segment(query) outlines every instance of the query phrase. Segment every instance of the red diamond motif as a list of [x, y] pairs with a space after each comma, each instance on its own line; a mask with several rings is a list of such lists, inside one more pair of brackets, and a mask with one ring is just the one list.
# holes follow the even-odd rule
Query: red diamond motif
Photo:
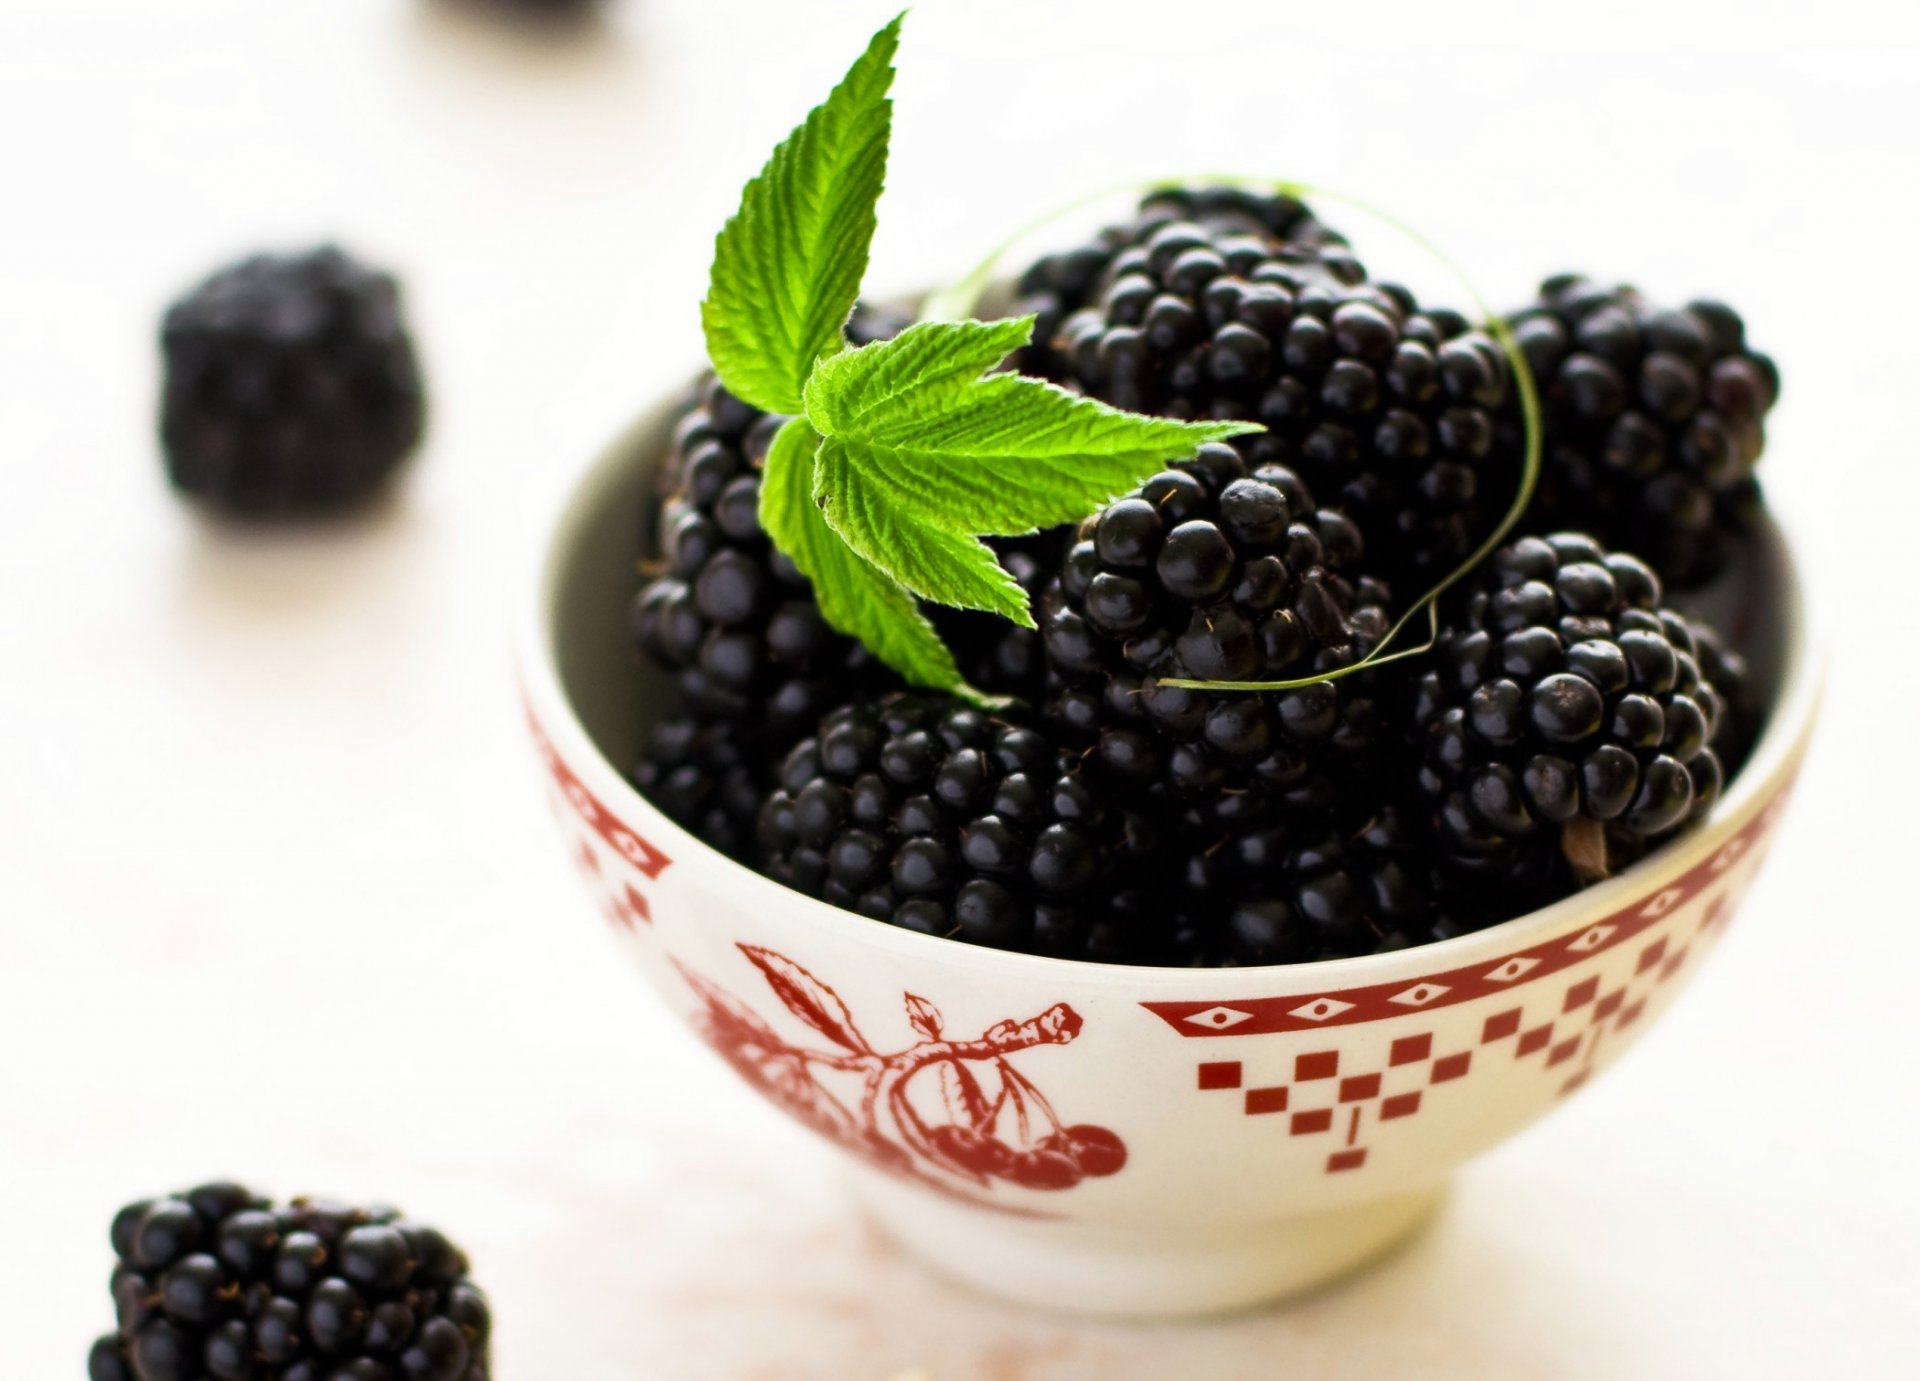
[[1597, 993], [1600, 979], [1595, 975], [1587, 978], [1576, 984], [1567, 991], [1563, 1004], [1563, 1012], [1572, 1012], [1592, 1001]]
[[1487, 1018], [1483, 1026], [1481, 1041], [1484, 1045], [1506, 1037], [1518, 1030], [1522, 1019], [1522, 1010], [1517, 1008], [1498, 1013]]
[[1620, 1013], [1617, 1024], [1618, 1028], [1623, 1029], [1631, 1025], [1639, 1019], [1644, 1011], [1646, 1001], [1643, 997], [1626, 1006]]
[[1528, 1055], [1545, 1047], [1552, 1039], [1553, 1027], [1551, 1022], [1522, 1033], [1516, 1045], [1515, 1052], [1516, 1058]]
[[1222, 1062], [1201, 1062], [1198, 1066], [1198, 1089], [1203, 1090], [1239, 1089], [1242, 1082], [1242, 1067], [1239, 1061]]
[[1294, 1136], [1325, 1132], [1332, 1126], [1332, 1109], [1316, 1109], [1292, 1114], [1289, 1132]]
[[1288, 1090], [1285, 1086], [1248, 1089], [1245, 1095], [1245, 1115], [1259, 1115], [1285, 1111], [1288, 1103]]
[[1398, 1066], [1426, 1059], [1431, 1054], [1432, 1034], [1421, 1034], [1396, 1039], [1390, 1048], [1390, 1065]]
[[1621, 1007], [1626, 995], [1626, 989], [1617, 989], [1602, 996], [1595, 1006], [1593, 1018], [1596, 1023], [1605, 1020]]
[[1667, 938], [1663, 935], [1641, 951], [1636, 964], [1636, 973], [1644, 972], [1656, 965], [1664, 957], [1667, 947]]
[[627, 907], [642, 920], [650, 924], [653, 920], [649, 901], [645, 896], [629, 884], [625, 890], [625, 899]]
[[1295, 1081], [1310, 1081], [1335, 1077], [1338, 1072], [1339, 1051], [1322, 1051], [1299, 1054], [1295, 1061]]
[[1576, 1035], [1557, 1044], [1549, 1051], [1546, 1064], [1550, 1068], [1563, 1063], [1574, 1055], [1579, 1049], [1582, 1039], [1582, 1035]]
[[1379, 1114], [1381, 1120], [1389, 1120], [1412, 1115], [1420, 1109], [1422, 1095], [1419, 1090], [1388, 1097], [1382, 1101]]
[[1449, 1081], [1464, 1076], [1470, 1068], [1471, 1051], [1463, 1051], [1439, 1058], [1433, 1064], [1430, 1076], [1430, 1083], [1436, 1084]]
[[1339, 1102], [1344, 1103], [1359, 1102], [1378, 1096], [1381, 1085], [1381, 1077], [1378, 1073], [1349, 1077], [1342, 1080], [1339, 1087]]
[[1365, 1163], [1367, 1148], [1356, 1148], [1337, 1152], [1330, 1155], [1327, 1162], [1327, 1172], [1331, 1173], [1360, 1168]]

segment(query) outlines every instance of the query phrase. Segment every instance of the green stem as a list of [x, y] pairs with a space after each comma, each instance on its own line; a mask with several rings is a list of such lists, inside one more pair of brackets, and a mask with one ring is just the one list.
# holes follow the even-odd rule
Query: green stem
[[[991, 284], [1003, 258], [1021, 243], [1075, 211], [1126, 192], [1138, 194], [1198, 185], [1234, 186], [1347, 205], [1391, 228], [1416, 245], [1456, 279], [1510, 364], [1522, 409], [1525, 439], [1522, 476], [1516, 495], [1499, 524], [1471, 555], [1405, 610], [1370, 653], [1352, 664], [1308, 677], [1280, 681], [1236, 682], [1167, 678], [1159, 684], [1175, 688], [1236, 692], [1285, 691], [1343, 678], [1395, 660], [1422, 655], [1433, 647], [1438, 637], [1438, 600], [1495, 552], [1519, 524], [1538, 486], [1543, 454], [1543, 425], [1539, 397], [1533, 374], [1505, 319], [1495, 315], [1456, 261], [1405, 221], [1359, 198], [1316, 185], [1281, 180], [1209, 175], [1120, 185], [1084, 196], [1028, 225], [1000, 245], [953, 288], [931, 295], [922, 307], [922, 320], [957, 319], [970, 315]], [[1423, 611], [1429, 619], [1429, 640], [1421, 646], [1394, 651], [1387, 650]]]

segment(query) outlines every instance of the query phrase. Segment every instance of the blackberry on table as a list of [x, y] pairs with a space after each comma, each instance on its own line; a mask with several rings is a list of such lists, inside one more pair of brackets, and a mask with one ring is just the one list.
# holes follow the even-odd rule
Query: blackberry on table
[[[1747, 346], [1742, 318], [1722, 303], [1698, 300], [1679, 310], [1660, 309], [1631, 287], [1607, 287], [1580, 275], [1547, 279], [1535, 302], [1511, 318], [1511, 326], [1539, 384], [1544, 410], [1543, 471], [1529, 524], [1537, 531], [1576, 526], [1643, 558], [1672, 586], [1691, 586], [1712, 578], [1724, 565], [1731, 541], [1750, 524], [1760, 504], [1754, 469], [1764, 447], [1764, 418], [1778, 397], [1780, 381], [1774, 362]], [[1510, 410], [1505, 431], [1519, 434], [1518, 412]]]
[[423, 385], [393, 278], [330, 246], [300, 255], [251, 257], [213, 274], [168, 310], [161, 333], [165, 378], [159, 428], [169, 475], [178, 490], [215, 508], [243, 515], [322, 513], [352, 506], [380, 489], [415, 447], [424, 429]]
[[1694, 633], [1684, 618], [1663, 606], [1660, 581], [1644, 563], [1577, 533], [1524, 538], [1495, 554], [1441, 637], [1430, 669], [1421, 677], [1413, 714], [1425, 756], [1419, 779], [1433, 809], [1437, 841], [1452, 863], [1496, 886], [1541, 866], [1541, 854], [1558, 847], [1583, 877], [1600, 876], [1683, 825], [1716, 795], [1725, 776], [1715, 745], [1725, 717], [1723, 695], [1702, 675]]
[[[1156, 222], [1151, 233], [1107, 257], [1078, 309], [1065, 314], [1047, 339], [1060, 378], [1096, 398], [1123, 409], [1180, 418], [1254, 420], [1268, 429], [1239, 443], [1253, 464], [1282, 463], [1299, 473], [1322, 503], [1345, 510], [1363, 530], [1374, 565], [1390, 577], [1439, 575], [1456, 565], [1484, 538], [1518, 486], [1516, 458], [1496, 446], [1496, 417], [1509, 392], [1508, 362], [1492, 338], [1452, 311], [1423, 309], [1404, 287], [1368, 282], [1362, 266], [1334, 240], [1287, 241], [1199, 218]], [[1052, 315], [1047, 294], [1036, 293], [1043, 323]], [[1067, 277], [1044, 261], [1032, 273]]]
[[438, 1231], [385, 1208], [358, 1208], [298, 1198], [280, 1208], [236, 1185], [216, 1183], [173, 1197], [131, 1204], [115, 1217], [110, 1238], [118, 1261], [111, 1281], [119, 1327], [93, 1344], [87, 1367], [93, 1381], [488, 1381], [491, 1317], [485, 1295], [468, 1280], [466, 1257]]
[[1389, 593], [1380, 582], [1359, 573], [1363, 540], [1343, 514], [1316, 508], [1305, 484], [1278, 464], [1252, 467], [1231, 447], [1213, 443], [1086, 521], [1038, 618], [1059, 691], [1049, 703], [1052, 719], [1067, 741], [1086, 745], [1099, 772], [1133, 789], [1164, 785], [1174, 806], [1234, 832], [1261, 827], [1276, 818], [1321, 818], [1337, 804], [1340, 777], [1362, 767], [1382, 738], [1381, 715], [1362, 676], [1280, 692], [1220, 692], [1170, 687], [1165, 680], [1262, 681], [1293, 679], [1348, 665], [1372, 650], [1388, 626]]
[[790, 887], [878, 921], [981, 945], [1068, 955], [1085, 954], [1110, 880], [1113, 832], [1098, 795], [1079, 775], [1077, 762], [1033, 728], [937, 697], [897, 693], [836, 709], [788, 756], [760, 818], [759, 843], [765, 873]]
[[[830, 629], [820, 613], [806, 577], [770, 543], [759, 522], [760, 474], [767, 450], [785, 418], [755, 410], [709, 377], [679, 418], [661, 477], [664, 494], [654, 527], [660, 568], [635, 597], [631, 618], [641, 650], [671, 672], [686, 712], [698, 720], [735, 725], [760, 749], [783, 752], [850, 691], [879, 684], [884, 672], [857, 642]], [[856, 343], [891, 335], [906, 324], [897, 314], [862, 308], [853, 317], [848, 333]]]

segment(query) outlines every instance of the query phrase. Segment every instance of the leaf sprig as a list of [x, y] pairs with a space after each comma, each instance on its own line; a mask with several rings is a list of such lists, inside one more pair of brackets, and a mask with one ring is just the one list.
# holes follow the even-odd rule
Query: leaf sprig
[[1190, 423], [1123, 412], [1028, 377], [993, 370], [1031, 338], [1034, 320], [922, 322], [893, 339], [850, 350], [845, 333], [867, 265], [891, 134], [890, 84], [903, 14], [882, 29], [838, 86], [775, 151], [720, 234], [702, 316], [710, 360], [727, 390], [763, 411], [790, 415], [764, 461], [760, 519], [770, 539], [810, 580], [823, 617], [913, 683], [987, 702], [969, 685], [917, 601], [984, 611], [1033, 627], [1027, 596], [981, 538], [1025, 533], [1078, 520], [1203, 444], [1261, 430], [1248, 422]]

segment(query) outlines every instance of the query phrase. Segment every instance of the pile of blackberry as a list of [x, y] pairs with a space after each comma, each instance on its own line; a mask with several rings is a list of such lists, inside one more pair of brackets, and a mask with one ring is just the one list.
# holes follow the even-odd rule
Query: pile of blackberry
[[279, 1207], [236, 1184], [214, 1182], [179, 1195], [128, 1205], [114, 1219], [110, 1237], [117, 1261], [111, 1280], [119, 1327], [95, 1343], [87, 1365], [90, 1381], [488, 1381], [491, 1316], [485, 1295], [467, 1279], [467, 1258], [438, 1231], [384, 1208], [363, 1208], [299, 1199]]
[[972, 684], [1009, 698], [992, 714], [910, 687], [822, 622], [807, 585], [757, 528], [758, 469], [779, 419], [757, 415], [710, 382], [685, 411], [664, 467], [655, 574], [634, 604], [641, 651], [672, 675], [678, 698], [634, 773], [653, 802], [699, 837], [782, 883], [876, 922], [976, 944], [1103, 962], [1217, 966], [1312, 962], [1441, 941], [1535, 909], [1632, 863], [1703, 817], [1752, 747], [1763, 717], [1746, 665], [1714, 629], [1664, 593], [1706, 580], [1744, 540], [1759, 502], [1752, 470], [1779, 377], [1728, 309], [1707, 302], [1662, 312], [1632, 291], [1555, 278], [1512, 324], [1544, 400], [1544, 478], [1514, 537], [1445, 595], [1432, 648], [1330, 680], [1262, 689], [1198, 689], [1178, 682], [1289, 683], [1344, 669], [1379, 647], [1397, 615], [1489, 538], [1520, 485], [1519, 393], [1490, 330], [1371, 276], [1345, 240], [1296, 199], [1196, 187], [1153, 193], [1132, 218], [1031, 266], [1016, 282], [1013, 309], [1036, 315], [1035, 341], [1006, 365], [1131, 410], [1181, 418], [1259, 420], [1266, 431], [1180, 459], [1081, 523], [994, 544], [1032, 600], [1038, 629], [941, 609], [933, 618]]

